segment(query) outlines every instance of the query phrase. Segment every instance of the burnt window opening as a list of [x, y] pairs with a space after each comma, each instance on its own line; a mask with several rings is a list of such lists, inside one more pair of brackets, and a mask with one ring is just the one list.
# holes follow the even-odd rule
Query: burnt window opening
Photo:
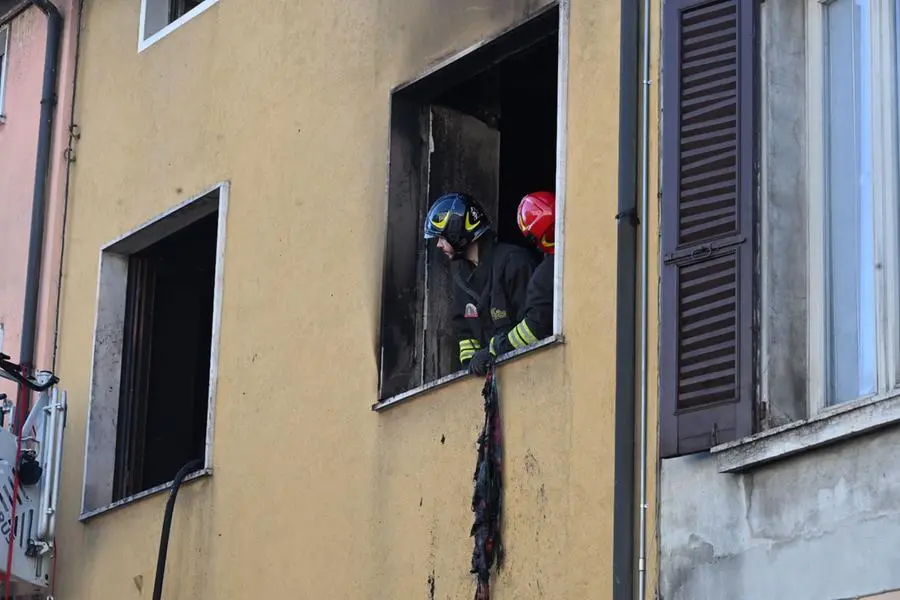
[[216, 210], [141, 250], [127, 256], [127, 279], [121, 377], [112, 501], [128, 497], [172, 480], [179, 469], [192, 459], [203, 459], [205, 451], [208, 414], [218, 215]]
[[489, 215], [499, 240], [529, 248], [539, 260], [541, 256], [520, 233], [515, 220], [518, 203], [525, 194], [539, 190], [556, 192], [558, 96], [559, 8], [556, 4], [459, 59], [398, 90], [392, 95], [388, 222], [382, 298], [380, 401], [427, 384], [458, 371], [458, 348], [450, 323], [453, 286], [450, 266], [442, 255], [422, 238], [423, 220], [432, 202], [446, 192], [472, 193]]

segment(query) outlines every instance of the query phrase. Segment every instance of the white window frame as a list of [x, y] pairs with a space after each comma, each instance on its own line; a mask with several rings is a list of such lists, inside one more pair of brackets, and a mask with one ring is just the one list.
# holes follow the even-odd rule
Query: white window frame
[[876, 311], [876, 393], [836, 405], [828, 405], [826, 275], [825, 254], [825, 166], [824, 143], [825, 119], [824, 96], [824, 11], [831, 0], [807, 0], [807, 177], [809, 219], [808, 224], [808, 412], [809, 416], [879, 397], [889, 397], [897, 394], [900, 383], [900, 307], [900, 245], [898, 241], [900, 222], [894, 194], [898, 187], [896, 165], [899, 158], [896, 139], [891, 139], [897, 129], [897, 97], [893, 16], [895, 0], [871, 0], [871, 74], [873, 105], [873, 177], [875, 234], [874, 259], [882, 267], [876, 270], [875, 281]]
[[[217, 211], [217, 231], [214, 286], [205, 454], [203, 469], [188, 476], [185, 481], [212, 474], [212, 450], [219, 356], [226, 229], [229, 200], [230, 182], [222, 180], [185, 201], [104, 245], [100, 250], [96, 312], [92, 345], [90, 393], [86, 430], [82, 498], [80, 520], [85, 521], [101, 514], [171, 488], [172, 480], [116, 501], [112, 501], [119, 390], [121, 372], [128, 257], [138, 251]], [[218, 190], [218, 200], [210, 195]]]
[[3, 52], [0, 56], [0, 124], [5, 123], [6, 119], [5, 104], [9, 63], [8, 59], [10, 28], [8, 24], [0, 27], [0, 52]]
[[198, 16], [219, 2], [219, 0], [206, 0], [175, 20], [159, 28], [153, 34], [147, 35], [148, 31], [154, 28], [155, 24], [168, 21], [168, 10], [170, 0], [141, 0], [139, 29], [138, 52], [142, 52], [180, 27]]

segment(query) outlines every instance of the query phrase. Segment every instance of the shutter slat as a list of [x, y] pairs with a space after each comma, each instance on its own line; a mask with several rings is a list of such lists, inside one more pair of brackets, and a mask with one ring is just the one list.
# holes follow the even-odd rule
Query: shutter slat
[[684, 62], [689, 65], [694, 61], [707, 59], [709, 57], [713, 57], [722, 62], [733, 61], [737, 58], [734, 51], [734, 39], [732, 35], [724, 35], [710, 40], [704, 45], [691, 48], [685, 48], [684, 55]]
[[668, 257], [662, 272], [662, 287], [660, 400], [661, 404], [661, 456], [666, 457], [696, 452], [752, 433], [753, 399], [753, 239], [754, 166], [753, 121], [755, 48], [754, 43], [755, 2], [740, 0], [666, 0], [664, 7], [664, 82], [662, 250]]
[[703, 208], [696, 211], [696, 215], [692, 214], [685, 214], [682, 221], [685, 226], [698, 227], [705, 223], [721, 221], [733, 222], [735, 215], [733, 206], [727, 205], [717, 209], [711, 208], [707, 203]]
[[706, 60], [699, 60], [692, 63], [691, 68], [685, 75], [682, 82], [684, 93], [689, 96], [698, 92], [696, 88], [716, 81], [720, 81], [724, 78], [734, 77], [734, 71], [733, 67], [727, 64], [722, 64], [722, 57], [714, 57]]
[[707, 179], [712, 175], [724, 175], [733, 177], [735, 173], [737, 156], [733, 153], [723, 152], [711, 154], [701, 157], [696, 157], [692, 160], [683, 162], [683, 170], [685, 175], [684, 182], [687, 185], [694, 183], [699, 177], [701, 181]]
[[728, 351], [734, 348], [734, 335], [726, 335], [717, 340], [711, 337], [703, 347], [695, 351], [686, 350], [682, 352], [682, 365], [704, 362], [711, 357], [722, 356], [729, 356]]
[[686, 365], [681, 368], [682, 388], [688, 385], [688, 380], [693, 377], [698, 376], [702, 378], [708, 376], [709, 372], [736, 373], [731, 367], [734, 359], [729, 355], [709, 359], [701, 362], [697, 362]]
[[683, 395], [685, 399], [682, 403], [683, 409], [689, 409], [698, 407], [727, 401], [731, 399], [731, 392], [733, 388], [727, 385], [723, 386], [712, 386], [708, 385], [705, 389], [694, 392], [684, 392]]
[[681, 102], [682, 106], [697, 102], [706, 102], [730, 95], [733, 95], [733, 89], [737, 82], [737, 76], [735, 72], [717, 79], [702, 82], [698, 82], [688, 90], [685, 90], [682, 95]]
[[684, 161], [699, 160], [713, 156], [720, 156], [723, 154], [728, 154], [735, 155], [731, 150], [733, 149], [734, 141], [728, 137], [724, 136], [718, 139], [709, 141], [709, 143], [697, 148], [689, 149], [683, 147], [682, 158]]

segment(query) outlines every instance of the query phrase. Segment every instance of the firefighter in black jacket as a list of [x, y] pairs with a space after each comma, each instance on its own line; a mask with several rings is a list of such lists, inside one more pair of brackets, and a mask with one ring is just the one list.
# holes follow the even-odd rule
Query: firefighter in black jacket
[[535, 343], [551, 334], [553, 326], [554, 260], [555, 196], [549, 192], [535, 192], [525, 196], [520, 202], [517, 214], [517, 223], [523, 234], [539, 249], [544, 253], [544, 258], [535, 271], [528, 285], [523, 316], [508, 332], [497, 332], [490, 340], [488, 346], [476, 352], [470, 363], [470, 371], [477, 375], [485, 375], [497, 356]]
[[524, 316], [526, 290], [535, 268], [535, 262], [526, 249], [514, 245], [498, 242], [487, 217], [480, 205], [469, 195], [457, 193], [450, 193], [442, 196], [433, 204], [425, 219], [424, 234], [426, 239], [436, 238], [438, 248], [455, 263], [454, 278], [454, 308], [452, 321], [458, 344], [460, 365], [465, 369], [476, 352], [485, 347], [494, 336], [507, 334]]

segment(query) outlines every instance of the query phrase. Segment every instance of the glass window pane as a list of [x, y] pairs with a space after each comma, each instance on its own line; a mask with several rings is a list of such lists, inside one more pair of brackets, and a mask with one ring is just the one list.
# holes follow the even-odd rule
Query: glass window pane
[[877, 385], [876, 370], [874, 267], [874, 227], [871, 167], [871, 87], [869, 79], [869, 0], [834, 0], [825, 6], [825, 108], [826, 142], [825, 153], [827, 249], [828, 335], [829, 404], [841, 403], [874, 393]]

